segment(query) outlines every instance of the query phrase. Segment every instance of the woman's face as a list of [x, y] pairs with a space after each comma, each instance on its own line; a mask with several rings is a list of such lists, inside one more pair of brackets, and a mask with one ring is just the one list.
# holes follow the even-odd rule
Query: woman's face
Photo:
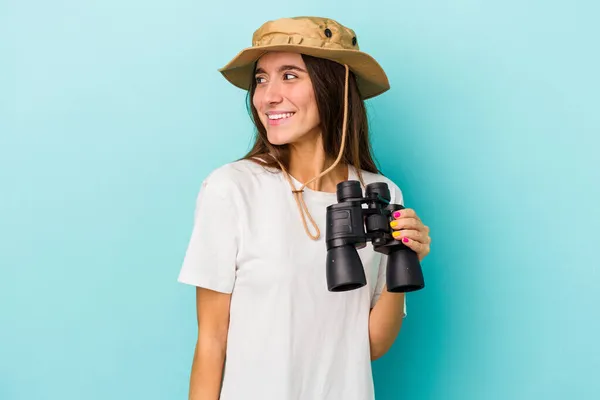
[[280, 145], [314, 139], [320, 135], [320, 120], [313, 87], [304, 62], [300, 54], [292, 53], [272, 52], [266, 54], [260, 58], [257, 64], [255, 77], [256, 81], [256, 88], [252, 101], [266, 130], [268, 139], [271, 144]]

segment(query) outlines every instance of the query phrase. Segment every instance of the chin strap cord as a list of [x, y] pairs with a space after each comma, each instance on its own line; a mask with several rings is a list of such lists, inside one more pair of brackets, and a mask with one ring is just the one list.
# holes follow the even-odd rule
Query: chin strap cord
[[[318, 240], [320, 237], [320, 230], [310, 213], [307, 207], [303, 197], [304, 188], [313, 181], [320, 178], [328, 173], [335, 168], [337, 164], [341, 161], [344, 151], [346, 138], [348, 106], [348, 92], [349, 70], [348, 65], [344, 64], [345, 68], [344, 108], [342, 135], [340, 150], [337, 158], [333, 164], [328, 168], [302, 185], [300, 189], [296, 189], [291, 177], [282, 164], [274, 155], [270, 154], [278, 163], [291, 188], [299, 210], [305, 231], [312, 240]], [[305, 211], [316, 232], [315, 234], [311, 233], [306, 222]]]

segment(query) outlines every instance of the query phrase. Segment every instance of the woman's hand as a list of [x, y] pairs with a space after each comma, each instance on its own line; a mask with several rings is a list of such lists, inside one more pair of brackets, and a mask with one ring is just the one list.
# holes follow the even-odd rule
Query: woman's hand
[[392, 234], [396, 240], [400, 240], [408, 247], [417, 253], [419, 260], [421, 261], [429, 254], [430, 250], [431, 239], [429, 235], [429, 227], [424, 225], [413, 209], [406, 208], [393, 213], [394, 220], [390, 224], [391, 228], [394, 230]]

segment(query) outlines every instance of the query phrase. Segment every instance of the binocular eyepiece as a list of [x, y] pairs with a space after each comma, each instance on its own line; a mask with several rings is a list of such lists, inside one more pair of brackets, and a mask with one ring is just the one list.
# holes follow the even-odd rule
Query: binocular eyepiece
[[364, 198], [359, 181], [348, 180], [337, 184], [337, 203], [327, 207], [326, 216], [326, 244], [327, 248], [326, 275], [328, 290], [332, 292], [339, 292], [357, 289], [366, 285], [365, 272], [357, 250], [366, 246], [366, 242], [371, 241], [375, 251], [388, 256], [386, 275], [387, 291], [392, 292], [407, 292], [419, 290], [424, 287], [424, 279], [417, 254], [401, 242], [393, 238], [390, 223], [393, 219], [392, 215], [395, 211], [405, 209], [402, 205], [390, 203], [391, 199], [388, 185], [383, 182], [372, 183], [366, 186]]

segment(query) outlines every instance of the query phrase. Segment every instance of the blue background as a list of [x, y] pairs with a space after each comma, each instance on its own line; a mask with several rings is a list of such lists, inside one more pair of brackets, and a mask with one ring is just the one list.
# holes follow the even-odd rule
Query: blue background
[[600, 128], [599, 95], [598, 6], [591, 1], [347, 1], [324, 4], [319, 0], [305, 0], [298, 3], [230, 1], [226, 3], [179, 0], [31, 1], [0, 1], [0, 399], [185, 399], [196, 331], [193, 289], [175, 282], [190, 233], [194, 201], [201, 181], [211, 169], [241, 156], [249, 146], [252, 128], [244, 103], [246, 93], [228, 84], [216, 70], [250, 42], [252, 32], [267, 19], [297, 15], [323, 15], [355, 28], [361, 48], [373, 54], [388, 71], [393, 90], [368, 103], [376, 155], [384, 172], [402, 187], [406, 201], [432, 229], [432, 252], [424, 264], [428, 288], [408, 296], [408, 316], [393, 350], [373, 365], [378, 399], [600, 399], [599, 261], [594, 253], [599, 237], [600, 168], [597, 161]]

